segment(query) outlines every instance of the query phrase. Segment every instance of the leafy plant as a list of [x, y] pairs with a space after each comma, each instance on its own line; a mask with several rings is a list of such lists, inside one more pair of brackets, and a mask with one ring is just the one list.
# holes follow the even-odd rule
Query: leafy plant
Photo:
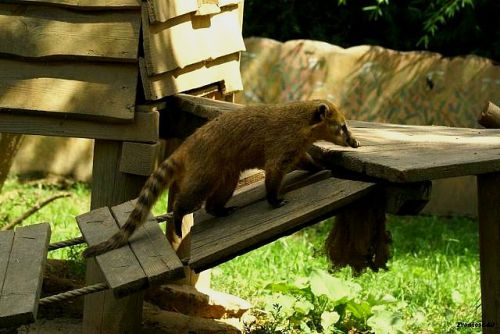
[[[261, 333], [345, 333], [351, 330], [358, 332], [369, 331], [375, 333], [393, 334], [402, 333], [404, 330], [402, 318], [397, 309], [402, 306], [394, 297], [388, 295], [378, 298], [371, 296], [363, 300], [360, 295], [361, 287], [355, 283], [334, 277], [327, 272], [315, 269], [308, 277], [301, 277], [291, 283], [283, 282], [270, 284], [266, 287], [272, 294], [265, 299], [265, 311], [269, 314], [270, 321], [260, 328]], [[267, 331], [262, 331], [264, 327]]]
[[312, 39], [324, 41], [345, 47], [363, 44], [374, 44], [399, 50], [425, 49], [442, 53], [446, 56], [454, 56], [472, 53], [500, 60], [500, 22], [495, 15], [500, 9], [500, 3], [495, 0], [412, 0], [408, 1], [380, 0], [339, 0], [335, 1], [319, 0], [312, 3], [295, 0], [276, 0], [271, 2], [260, 0], [246, 0], [245, 6], [244, 35], [251, 36], [268, 37], [284, 41], [292, 39]]

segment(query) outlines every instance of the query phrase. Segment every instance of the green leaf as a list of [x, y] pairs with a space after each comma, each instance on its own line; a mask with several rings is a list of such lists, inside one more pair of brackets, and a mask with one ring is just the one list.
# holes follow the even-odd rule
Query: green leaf
[[357, 303], [353, 301], [349, 301], [347, 304], [347, 308], [355, 318], [364, 321], [366, 321], [368, 318], [372, 313], [371, 306], [368, 302], [364, 301], [360, 303]]
[[305, 315], [309, 314], [310, 311], [314, 309], [314, 305], [310, 302], [306, 300], [299, 300], [295, 303], [294, 307], [295, 311], [300, 314]]
[[394, 334], [403, 333], [404, 324], [399, 314], [388, 310], [383, 306], [373, 306], [372, 310], [374, 314], [368, 319], [367, 324], [375, 334]]
[[326, 311], [321, 314], [321, 325], [323, 329], [324, 332], [333, 329], [333, 326], [339, 321], [340, 317], [340, 316], [337, 312], [333, 311]]
[[338, 304], [343, 302], [354, 297], [351, 287], [347, 285], [344, 281], [332, 276], [324, 271], [314, 269], [310, 277], [311, 290], [314, 295], [318, 297], [323, 295], [330, 299], [334, 303]]

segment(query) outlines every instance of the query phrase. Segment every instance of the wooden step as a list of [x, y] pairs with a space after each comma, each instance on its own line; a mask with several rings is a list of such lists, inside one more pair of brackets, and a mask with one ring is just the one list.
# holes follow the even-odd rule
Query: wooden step
[[23, 227], [18, 227], [15, 231], [11, 230], [0, 232], [0, 280], [1, 284], [0, 303], [0, 328], [16, 327], [20, 325], [34, 322], [36, 318], [43, 277], [43, 271], [46, 260], [51, 231], [49, 223], [40, 224]]
[[286, 193], [284, 197], [289, 203], [277, 209], [272, 209], [265, 199], [265, 189], [262, 181], [232, 198], [228, 205], [238, 207], [237, 211], [226, 217], [213, 217], [201, 212], [195, 214], [195, 224], [191, 230], [192, 240], [191, 257], [188, 265], [197, 272], [212, 267], [281, 237], [292, 233], [304, 227], [323, 220], [333, 215], [335, 211], [365, 195], [377, 186], [373, 183], [340, 179], [329, 177], [329, 172], [324, 171], [313, 175], [302, 172], [296, 172], [289, 175], [284, 188]]
[[[136, 291], [173, 280], [182, 278], [184, 274], [182, 263], [173, 250], [154, 218], [150, 216], [147, 222], [136, 231], [130, 239], [128, 245], [97, 256], [96, 261], [103, 274], [108, 285], [117, 297], [121, 297]], [[90, 246], [106, 240], [119, 230], [125, 222], [133, 208], [133, 202], [129, 201], [111, 208], [105, 207], [94, 210], [77, 217], [77, 221], [83, 236]]]

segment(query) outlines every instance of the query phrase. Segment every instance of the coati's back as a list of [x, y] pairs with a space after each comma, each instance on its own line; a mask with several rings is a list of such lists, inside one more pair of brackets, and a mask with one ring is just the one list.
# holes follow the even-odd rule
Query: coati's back
[[[220, 175], [221, 170], [226, 168], [243, 170], [253, 168], [263, 168], [266, 161], [284, 149], [295, 147], [303, 151], [307, 150], [307, 146], [320, 139], [329, 140], [329, 137], [316, 132], [311, 129], [314, 123], [319, 121], [314, 114], [320, 104], [330, 102], [320, 100], [269, 105], [248, 106], [239, 110], [225, 113], [201, 127], [191, 136], [184, 143], [175, 153], [184, 160], [186, 165], [190, 165], [196, 168], [203, 166], [204, 170], [214, 170]], [[342, 115], [340, 122], [346, 122]]]

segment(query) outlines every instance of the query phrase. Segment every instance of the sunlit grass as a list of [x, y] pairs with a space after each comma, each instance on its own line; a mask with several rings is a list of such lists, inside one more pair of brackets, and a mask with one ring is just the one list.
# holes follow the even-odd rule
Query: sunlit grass
[[[355, 281], [362, 286], [361, 296], [382, 296], [388, 294], [407, 305], [401, 312], [410, 333], [455, 333], [456, 322], [481, 321], [480, 300], [477, 221], [463, 218], [402, 217], [389, 216], [388, 227], [393, 236], [392, 257], [389, 263], [389, 271], [374, 273], [369, 271], [356, 278], [348, 268], [334, 273], [338, 277]], [[271, 282], [286, 281], [291, 282], [297, 277], [308, 276], [314, 268], [329, 270], [328, 260], [323, 254], [324, 240], [332, 225], [333, 221], [326, 221], [274, 242], [224, 264], [212, 270], [212, 286], [216, 289], [240, 296], [247, 299], [260, 308], [262, 297], [270, 292], [264, 288]], [[90, 192], [88, 184], [74, 183], [66, 189], [34, 183], [25, 185], [9, 177], [0, 195], [0, 224], [3, 225], [17, 217], [36, 203], [61, 191], [69, 191], [73, 196], [55, 200], [22, 223], [26, 225], [42, 222], [50, 222], [52, 227], [52, 242], [75, 237], [80, 235], [75, 219], [77, 215], [88, 212], [90, 204]], [[81, 260], [79, 255], [83, 245], [72, 249], [68, 248], [52, 252], [49, 256], [55, 258], [67, 258]], [[165, 213], [166, 201], [165, 194], [155, 207], [154, 214]], [[473, 329], [461, 329], [459, 333], [475, 333], [480, 331]]]

